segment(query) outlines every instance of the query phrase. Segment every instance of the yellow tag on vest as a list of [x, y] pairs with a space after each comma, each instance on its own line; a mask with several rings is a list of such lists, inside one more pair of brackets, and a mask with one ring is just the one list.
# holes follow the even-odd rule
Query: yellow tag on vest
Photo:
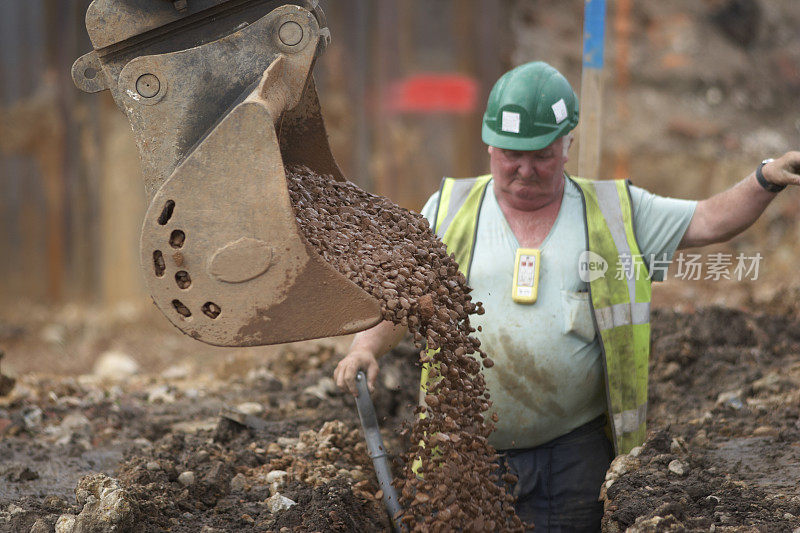
[[512, 293], [512, 298], [514, 302], [525, 304], [531, 304], [536, 301], [538, 293], [540, 262], [541, 254], [540, 249], [524, 248], [520, 248], [516, 251]]

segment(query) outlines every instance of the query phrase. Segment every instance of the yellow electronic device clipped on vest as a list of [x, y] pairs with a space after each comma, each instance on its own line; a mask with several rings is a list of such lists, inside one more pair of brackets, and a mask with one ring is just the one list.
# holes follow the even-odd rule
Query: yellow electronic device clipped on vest
[[512, 298], [514, 302], [525, 304], [531, 304], [536, 302], [538, 293], [539, 277], [541, 253], [539, 249], [525, 248], [519, 248], [516, 252], [512, 292]]

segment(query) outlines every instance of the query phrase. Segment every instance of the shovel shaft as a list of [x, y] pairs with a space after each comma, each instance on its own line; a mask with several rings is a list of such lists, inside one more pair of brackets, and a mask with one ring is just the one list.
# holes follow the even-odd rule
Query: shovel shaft
[[373, 403], [370, 396], [364, 371], [359, 371], [356, 377], [356, 385], [358, 394], [356, 401], [358, 411], [364, 433], [369, 455], [373, 462], [380, 489], [382, 490], [384, 504], [389, 514], [395, 531], [405, 531], [399, 520], [401, 509], [395, 488], [391, 485], [392, 479], [391, 469], [387, 458], [388, 454], [383, 444]]

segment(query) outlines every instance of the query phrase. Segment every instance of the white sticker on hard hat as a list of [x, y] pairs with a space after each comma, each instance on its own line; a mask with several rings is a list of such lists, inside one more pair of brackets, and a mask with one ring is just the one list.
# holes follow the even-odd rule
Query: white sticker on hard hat
[[520, 133], [520, 114], [515, 112], [503, 111], [502, 114], [502, 121], [501, 128], [503, 132]]
[[557, 124], [559, 124], [565, 120], [568, 116], [568, 112], [563, 98], [557, 101], [556, 103], [551, 106], [553, 110], [555, 118]]

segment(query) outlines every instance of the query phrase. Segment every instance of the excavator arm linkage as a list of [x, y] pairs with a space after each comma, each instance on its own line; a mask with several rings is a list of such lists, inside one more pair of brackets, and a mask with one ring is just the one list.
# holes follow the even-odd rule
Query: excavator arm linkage
[[94, 0], [87, 10], [86, 24], [94, 49], [76, 61], [71, 72], [77, 86], [88, 93], [108, 89], [130, 121], [141, 157], [148, 206], [141, 232], [141, 265], [149, 292], [162, 313], [183, 332], [206, 343], [223, 346], [254, 346], [340, 335], [363, 330], [381, 321], [379, 302], [328, 265], [302, 237], [290, 202], [284, 164], [301, 164], [339, 181], [344, 180], [330, 150], [311, 71], [317, 56], [323, 52], [330, 39], [324, 16], [315, 0], [292, 3], [258, 0]]

